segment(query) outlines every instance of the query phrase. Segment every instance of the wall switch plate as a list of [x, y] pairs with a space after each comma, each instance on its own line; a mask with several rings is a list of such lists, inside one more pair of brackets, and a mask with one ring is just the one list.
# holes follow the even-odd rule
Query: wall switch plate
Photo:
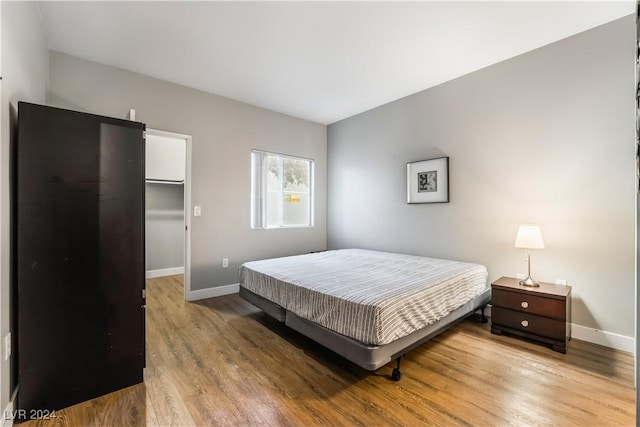
[[515, 276], [516, 279], [524, 279], [527, 277], [524, 274], [520, 273], [516, 273]]
[[558, 285], [562, 285], [566, 286], [567, 284], [567, 280], [565, 279], [556, 279], [555, 283]]
[[5, 342], [4, 361], [8, 361], [11, 354], [11, 333], [9, 332], [5, 337]]
[[198, 217], [202, 215], [201, 210], [201, 206], [194, 206], [194, 216]]
[[223, 268], [227, 268], [228, 266], [228, 258], [223, 258], [222, 261], [222, 266]]

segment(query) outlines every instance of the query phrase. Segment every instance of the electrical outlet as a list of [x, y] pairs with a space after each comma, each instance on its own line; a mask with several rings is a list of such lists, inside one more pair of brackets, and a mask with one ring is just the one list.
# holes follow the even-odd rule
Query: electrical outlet
[[566, 286], [567, 284], [567, 280], [565, 279], [556, 279], [555, 283], [558, 285], [562, 285]]
[[11, 333], [9, 332], [5, 337], [5, 346], [4, 359], [5, 361], [9, 360], [9, 358], [11, 354]]
[[515, 276], [516, 279], [524, 279], [527, 277], [524, 274], [520, 273], [516, 273]]
[[228, 266], [228, 258], [223, 258], [222, 261], [222, 266], [223, 268], [227, 268]]

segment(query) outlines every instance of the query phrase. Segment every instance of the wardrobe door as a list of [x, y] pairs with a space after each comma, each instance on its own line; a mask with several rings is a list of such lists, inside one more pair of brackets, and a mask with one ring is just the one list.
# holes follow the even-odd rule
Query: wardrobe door
[[32, 104], [19, 103], [14, 217], [15, 231], [14, 253], [17, 300], [18, 364], [18, 415], [30, 418], [86, 400], [142, 381], [145, 362], [144, 257], [144, 124]]

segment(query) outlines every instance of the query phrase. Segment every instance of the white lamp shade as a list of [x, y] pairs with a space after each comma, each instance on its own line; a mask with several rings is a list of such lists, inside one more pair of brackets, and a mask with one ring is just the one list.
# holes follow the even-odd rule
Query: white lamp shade
[[515, 248], [534, 249], [544, 249], [544, 243], [542, 238], [541, 231], [539, 226], [535, 225], [524, 224], [520, 226], [517, 236], [515, 244]]

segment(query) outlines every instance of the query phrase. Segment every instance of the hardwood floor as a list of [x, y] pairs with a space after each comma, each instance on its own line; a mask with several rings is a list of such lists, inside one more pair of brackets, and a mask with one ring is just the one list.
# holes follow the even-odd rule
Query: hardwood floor
[[147, 280], [147, 364], [144, 383], [59, 411], [53, 419], [31, 421], [21, 426], [242, 426], [246, 425], [289, 426], [330, 425], [334, 426], [497, 425], [617, 425], [635, 425], [635, 392], [633, 388], [633, 359], [629, 354], [575, 340], [570, 341], [566, 356], [535, 344], [504, 336], [491, 335], [487, 324], [463, 322], [411, 352], [403, 359], [404, 378], [398, 383], [388, 380], [393, 364], [388, 365], [373, 373], [363, 370], [279, 323], [235, 295], [188, 303], [182, 300], [182, 276]]

